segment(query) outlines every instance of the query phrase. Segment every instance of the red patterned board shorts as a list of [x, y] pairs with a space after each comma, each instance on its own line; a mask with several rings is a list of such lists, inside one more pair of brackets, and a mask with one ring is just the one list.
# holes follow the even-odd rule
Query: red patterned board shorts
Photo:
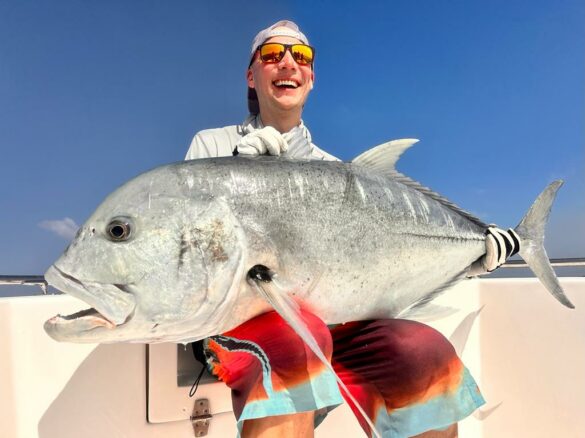
[[[379, 431], [385, 437], [408, 437], [430, 430], [442, 429], [468, 416], [484, 402], [476, 383], [457, 355], [452, 345], [443, 335], [425, 324], [401, 319], [372, 320], [347, 323], [331, 329], [316, 316], [306, 311], [301, 311], [304, 320], [336, 372]], [[231, 388], [233, 406], [240, 432], [244, 420], [316, 410], [315, 425], [319, 424], [330, 410], [342, 403], [345, 393], [339, 389], [335, 377], [285, 321], [275, 312], [268, 312], [253, 319], [222, 335], [208, 338], [204, 344], [210, 370]], [[350, 400], [346, 398], [367, 436], [371, 436], [370, 427]]]

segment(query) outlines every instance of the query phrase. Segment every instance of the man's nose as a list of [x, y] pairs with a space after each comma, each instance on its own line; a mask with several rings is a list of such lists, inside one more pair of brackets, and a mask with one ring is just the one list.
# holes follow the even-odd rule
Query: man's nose
[[284, 55], [279, 64], [279, 66], [281, 66], [285, 68], [296, 68], [296, 62], [293, 57], [290, 51], [291, 50], [286, 50]]

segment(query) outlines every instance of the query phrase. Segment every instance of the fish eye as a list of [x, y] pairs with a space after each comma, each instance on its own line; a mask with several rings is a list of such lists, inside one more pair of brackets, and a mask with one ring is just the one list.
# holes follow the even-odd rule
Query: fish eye
[[106, 230], [108, 236], [112, 241], [117, 242], [124, 241], [128, 240], [131, 235], [132, 228], [128, 219], [122, 218], [117, 218], [119, 219], [114, 219], [107, 225]]

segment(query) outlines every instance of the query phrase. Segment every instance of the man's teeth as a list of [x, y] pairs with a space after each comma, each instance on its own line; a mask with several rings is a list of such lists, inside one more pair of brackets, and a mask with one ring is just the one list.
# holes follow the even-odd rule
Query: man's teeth
[[297, 88], [298, 86], [297, 82], [292, 80], [276, 80], [278, 81], [274, 81], [274, 85], [278, 87]]

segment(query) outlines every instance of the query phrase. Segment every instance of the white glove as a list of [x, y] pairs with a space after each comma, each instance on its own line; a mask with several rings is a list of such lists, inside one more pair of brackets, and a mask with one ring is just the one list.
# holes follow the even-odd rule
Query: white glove
[[248, 155], [271, 155], [278, 156], [287, 151], [288, 147], [288, 144], [284, 137], [274, 128], [270, 126], [259, 129], [257, 129], [243, 136], [236, 146], [236, 149], [239, 154]]

